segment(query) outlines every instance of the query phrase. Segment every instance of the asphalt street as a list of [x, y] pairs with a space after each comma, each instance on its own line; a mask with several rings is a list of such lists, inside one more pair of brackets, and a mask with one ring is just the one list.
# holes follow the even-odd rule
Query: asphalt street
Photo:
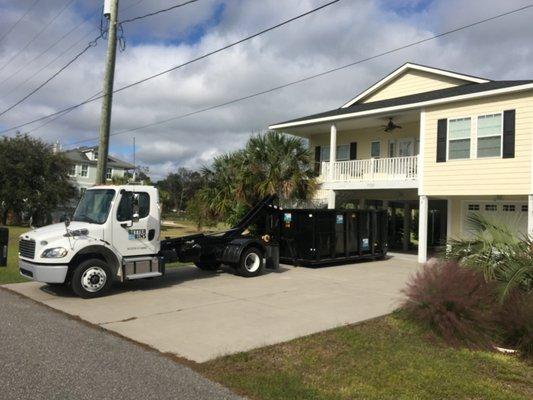
[[155, 352], [51, 310], [32, 301], [0, 289], [0, 397], [4, 399], [186, 399], [235, 399], [240, 398], [223, 387], [206, 379], [189, 368]]

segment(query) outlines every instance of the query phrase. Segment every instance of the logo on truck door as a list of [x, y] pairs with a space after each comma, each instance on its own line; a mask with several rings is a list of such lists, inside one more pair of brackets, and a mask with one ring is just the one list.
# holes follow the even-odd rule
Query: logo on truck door
[[133, 240], [146, 239], [147, 237], [147, 230], [145, 229], [129, 229], [128, 232], [128, 240]]

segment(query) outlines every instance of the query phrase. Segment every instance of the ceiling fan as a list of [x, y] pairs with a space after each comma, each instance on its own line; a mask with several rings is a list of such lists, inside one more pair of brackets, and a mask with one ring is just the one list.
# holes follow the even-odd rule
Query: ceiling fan
[[402, 127], [401, 126], [394, 123], [393, 121], [393, 117], [391, 117], [390, 116], [389, 121], [386, 125], [382, 125], [382, 128], [384, 128], [384, 131], [389, 133], [397, 129], [402, 129]]

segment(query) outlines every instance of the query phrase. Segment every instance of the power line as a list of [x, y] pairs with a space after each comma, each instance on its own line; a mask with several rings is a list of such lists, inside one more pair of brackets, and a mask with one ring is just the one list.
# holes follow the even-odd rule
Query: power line
[[30, 12], [37, 4], [40, 0], [35, 0], [34, 2], [26, 11], [0, 38], [0, 42], [2, 42], [16, 27]]
[[20, 87], [38, 75], [44, 70], [54, 63], [69, 51], [80, 43], [88, 38], [91, 34], [98, 29], [93, 29], [89, 31], [82, 37], [66, 49], [45, 65], [26, 78], [26, 79], [19, 83], [10, 90], [4, 93], [3, 94], [2, 98], [6, 98]]
[[[212, 106], [173, 117], [152, 123], [137, 127], [123, 130], [111, 134], [111, 136], [116, 136], [163, 124], [195, 115], [236, 103], [266, 94], [292, 86], [345, 69], [369, 61], [412, 47], [458, 32], [493, 20], [499, 18], [531, 8], [533, 4], [488, 18], [426, 38], [365, 58], [309, 76], [293, 81], [265, 90], [231, 100]], [[74, 142], [69, 145], [74, 145], [95, 140], [98, 138], [92, 138]]]
[[[137, 81], [117, 89], [112, 92], [115, 93], [120, 92], [163, 75], [191, 64], [228, 49], [259, 36], [268, 32], [323, 9], [342, 0], [333, 0], [323, 5], [306, 12], [298, 15], [275, 25], [220, 48], [193, 59], [186, 62]], [[57, 115], [69, 110], [76, 108], [97, 100], [103, 97], [103, 94], [90, 100], [87, 100], [57, 112], [47, 115], [26, 123], [0, 131], [2, 133], [29, 125], [35, 122], [38, 122]]]
[[66, 33], [56, 40], [48, 47], [43, 51], [27, 62], [20, 68], [15, 71], [10, 75], [5, 78], [1, 82], [0, 80], [0, 85], [9, 80], [23, 71], [30, 65], [35, 61], [47, 53], [64, 39], [69, 36], [75, 31], [88, 22], [93, 18], [94, 18], [101, 8], [102, 7], [98, 7], [89, 19], [81, 21], [81, 22]]
[[179, 8], [189, 4], [196, 2], [200, 0], [190, 0], [170, 7], [153, 12], [143, 15], [120, 21], [120, 24], [123, 24], [128, 23], [142, 19], [153, 16]]
[[91, 48], [96, 46], [98, 41], [103, 35], [99, 35], [99, 36], [89, 43], [83, 50], [76, 54], [74, 58], [73, 58], [50, 77], [17, 102], [6, 109], [0, 112], [0, 116], [5, 114], [22, 103], [23, 102], [37, 92], [56, 77], [60, 74], [72, 64], [80, 57]]
[[64, 7], [62, 7], [60, 11], [35, 35], [30, 40], [23, 48], [16, 53], [0, 68], [0, 72], [21, 54], [49, 27], [75, 0], [68, 0]]

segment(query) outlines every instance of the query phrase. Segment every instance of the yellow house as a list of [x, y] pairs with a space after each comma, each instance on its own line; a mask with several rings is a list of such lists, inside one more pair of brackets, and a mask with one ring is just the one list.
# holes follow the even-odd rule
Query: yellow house
[[[507, 222], [517, 233], [533, 235], [533, 80], [496, 81], [411, 63], [407, 63], [337, 109], [272, 125], [270, 129], [307, 138], [315, 156], [316, 167], [321, 184], [315, 200], [331, 208], [348, 206], [388, 208], [391, 217], [389, 247], [407, 249], [417, 247], [419, 262], [425, 262], [429, 248], [444, 244], [448, 238], [469, 236], [468, 214], [479, 213]], [[418, 233], [410, 228], [418, 224]]]

